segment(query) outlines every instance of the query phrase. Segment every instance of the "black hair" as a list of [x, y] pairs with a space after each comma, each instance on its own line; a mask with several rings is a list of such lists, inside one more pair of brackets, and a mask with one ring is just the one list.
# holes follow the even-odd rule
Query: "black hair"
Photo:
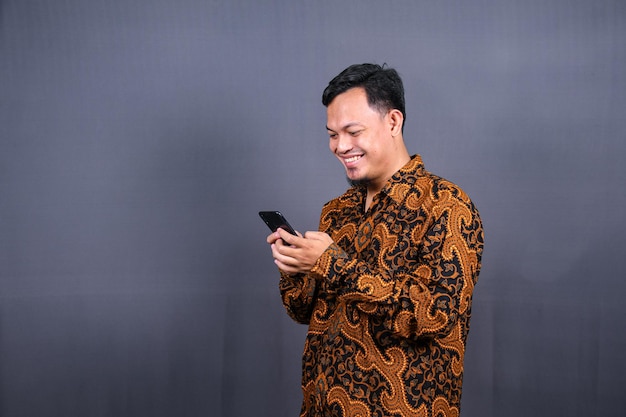
[[327, 107], [333, 101], [335, 97], [353, 88], [360, 87], [364, 89], [366, 93], [369, 105], [383, 114], [392, 109], [400, 110], [406, 122], [405, 102], [403, 82], [395, 69], [390, 68], [385, 64], [381, 65], [365, 63], [352, 65], [347, 68], [334, 78], [333, 78], [325, 89], [322, 96], [322, 104]]

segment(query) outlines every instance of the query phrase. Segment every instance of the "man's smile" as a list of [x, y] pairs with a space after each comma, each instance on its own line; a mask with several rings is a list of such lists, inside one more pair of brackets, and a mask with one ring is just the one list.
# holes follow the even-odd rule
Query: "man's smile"
[[343, 157], [342, 158], [346, 166], [348, 167], [353, 165], [363, 157], [363, 155], [351, 155], [353, 156]]

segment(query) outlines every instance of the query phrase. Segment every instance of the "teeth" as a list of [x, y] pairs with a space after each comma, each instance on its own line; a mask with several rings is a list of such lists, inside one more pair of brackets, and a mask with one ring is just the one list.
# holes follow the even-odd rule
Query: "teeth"
[[353, 162], [361, 158], [359, 157], [361, 156], [353, 156], [355, 157], [351, 157], [344, 160], [348, 163], [349, 163]]

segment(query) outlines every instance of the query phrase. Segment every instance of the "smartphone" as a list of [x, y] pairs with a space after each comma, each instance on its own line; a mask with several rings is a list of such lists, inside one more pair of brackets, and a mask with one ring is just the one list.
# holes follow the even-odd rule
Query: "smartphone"
[[278, 211], [260, 211], [259, 215], [267, 225], [273, 232], [280, 228], [292, 234], [297, 236], [295, 231], [282, 214]]

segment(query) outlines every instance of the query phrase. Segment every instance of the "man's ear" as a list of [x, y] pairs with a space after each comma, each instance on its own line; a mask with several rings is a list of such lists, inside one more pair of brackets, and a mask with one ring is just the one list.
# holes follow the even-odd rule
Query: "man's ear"
[[389, 121], [391, 130], [391, 135], [395, 137], [401, 134], [403, 125], [404, 119], [403, 115], [401, 111], [397, 109], [391, 109], [388, 114]]

